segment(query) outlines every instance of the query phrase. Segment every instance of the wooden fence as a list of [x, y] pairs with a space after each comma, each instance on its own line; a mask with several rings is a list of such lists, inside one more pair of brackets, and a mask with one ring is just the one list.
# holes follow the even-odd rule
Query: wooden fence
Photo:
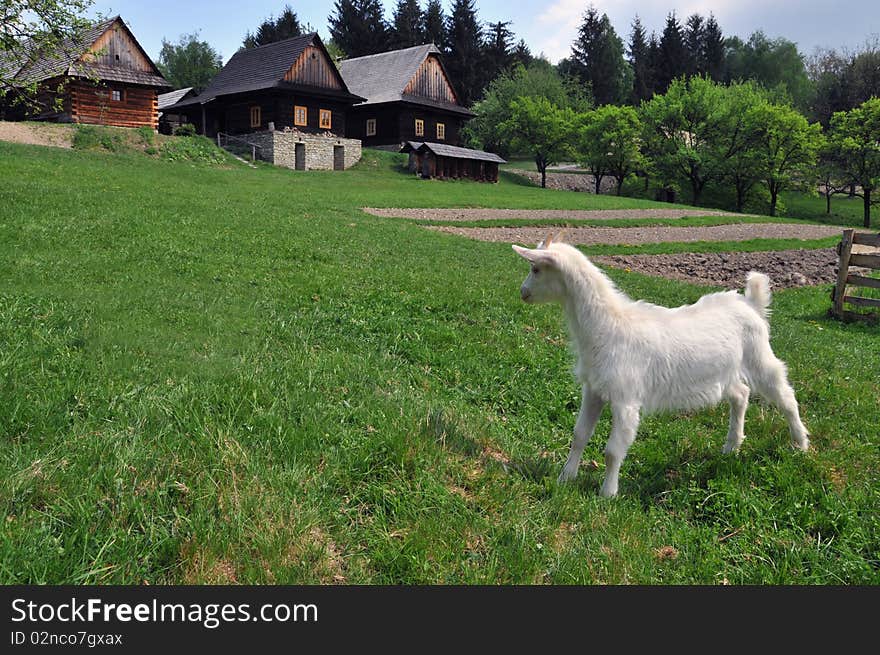
[[839, 269], [836, 286], [832, 293], [832, 314], [841, 319], [848, 320], [880, 320], [880, 315], [876, 312], [856, 312], [846, 309], [847, 305], [859, 308], [880, 308], [880, 298], [871, 298], [851, 295], [847, 295], [847, 286], [853, 286], [880, 289], [880, 278], [850, 273], [849, 267], [857, 266], [880, 271], [880, 253], [852, 253], [853, 245], [871, 246], [880, 248], [880, 234], [864, 233], [856, 233], [854, 229], [843, 230], [842, 242], [838, 245]]

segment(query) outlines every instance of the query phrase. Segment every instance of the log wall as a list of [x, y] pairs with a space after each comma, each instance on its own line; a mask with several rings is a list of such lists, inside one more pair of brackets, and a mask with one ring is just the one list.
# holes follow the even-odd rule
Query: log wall
[[446, 76], [440, 63], [436, 56], [428, 56], [421, 65], [404, 90], [404, 95], [414, 95], [449, 104], [459, 104], [451, 83]]
[[317, 87], [341, 90], [342, 86], [339, 75], [334, 66], [324, 55], [320, 48], [313, 46], [308, 46], [284, 76], [285, 81], [306, 84]]
[[[72, 121], [83, 123], [90, 123], [126, 127], [136, 127], [147, 126], [158, 130], [158, 102], [157, 91], [153, 88], [133, 86], [109, 82], [106, 86], [98, 86], [86, 81], [77, 80], [71, 82], [69, 89]], [[111, 90], [119, 90], [124, 94], [121, 101], [111, 100]]]

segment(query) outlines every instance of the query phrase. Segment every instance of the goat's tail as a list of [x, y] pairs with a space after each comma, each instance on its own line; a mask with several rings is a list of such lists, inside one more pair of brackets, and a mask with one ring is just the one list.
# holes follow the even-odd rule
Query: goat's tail
[[746, 276], [745, 295], [746, 299], [765, 319], [769, 317], [770, 312], [769, 307], [771, 301], [770, 280], [766, 274], [754, 271], [750, 271]]

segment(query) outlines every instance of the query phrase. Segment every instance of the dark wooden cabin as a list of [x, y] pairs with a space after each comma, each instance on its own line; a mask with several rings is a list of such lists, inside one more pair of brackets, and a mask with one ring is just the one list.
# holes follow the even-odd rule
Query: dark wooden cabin
[[410, 140], [440, 142], [452, 145], [461, 145], [461, 128], [474, 114], [460, 104], [452, 82], [440, 58], [440, 52], [433, 43], [409, 48], [342, 61], [339, 68], [350, 91], [366, 98], [366, 102], [352, 108], [346, 128], [347, 137], [360, 139], [366, 146], [398, 146]]
[[271, 122], [278, 131], [286, 127], [309, 133], [328, 132], [338, 136], [345, 136], [347, 114], [353, 104], [365, 99], [350, 92], [317, 34], [312, 33], [241, 51], [234, 54], [205, 90], [196, 97], [183, 100], [166, 108], [169, 113], [184, 114], [200, 133], [212, 136], [218, 133], [237, 134], [268, 130]]
[[408, 141], [402, 146], [401, 152], [409, 154], [409, 170], [419, 174], [422, 178], [455, 179], [468, 179], [484, 182], [498, 182], [499, 164], [506, 163], [504, 159], [493, 153], [453, 146], [441, 143]]
[[174, 130], [186, 121], [186, 116], [168, 112], [167, 108], [181, 101], [197, 96], [197, 92], [191, 86], [179, 89], [158, 95], [159, 125], [159, 133], [172, 134]]
[[15, 70], [13, 81], [24, 87], [37, 83], [36, 104], [10, 104], [2, 106], [3, 117], [12, 120], [26, 119], [99, 124], [126, 127], [158, 127], [158, 92], [171, 87], [121, 18], [118, 16], [100, 23], [85, 31], [73, 42], [65, 42], [52, 57], [44, 56], [37, 50], [24, 47], [17, 55], [17, 60], [8, 59], [3, 63], [7, 70]]

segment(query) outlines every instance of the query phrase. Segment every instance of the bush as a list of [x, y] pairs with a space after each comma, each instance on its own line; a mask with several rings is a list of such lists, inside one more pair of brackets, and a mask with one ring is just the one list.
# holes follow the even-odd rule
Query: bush
[[170, 161], [188, 161], [215, 164], [228, 162], [228, 155], [216, 146], [212, 140], [199, 135], [174, 138], [161, 145], [161, 156]]
[[190, 123], [185, 123], [175, 128], [174, 133], [175, 136], [196, 136], [196, 129], [194, 125]]
[[135, 130], [143, 145], [147, 147], [153, 146], [155, 142], [155, 131], [151, 127], [147, 126], [142, 126]]
[[117, 131], [104, 127], [92, 125], [77, 125], [73, 140], [73, 148], [83, 150], [106, 150], [112, 152], [119, 152], [124, 149], [124, 145], [122, 135]]

